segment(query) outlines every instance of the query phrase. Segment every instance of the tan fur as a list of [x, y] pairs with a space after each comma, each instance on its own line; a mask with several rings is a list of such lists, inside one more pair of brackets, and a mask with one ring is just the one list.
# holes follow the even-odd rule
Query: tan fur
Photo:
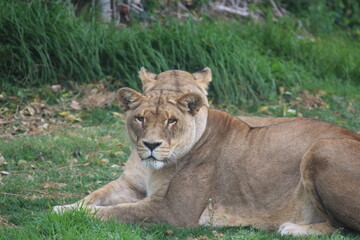
[[[206, 102], [205, 92], [198, 86], [185, 85], [183, 90], [176, 89], [179, 84], [165, 84], [163, 88], [148, 85], [143, 94], [127, 89], [120, 91], [120, 101], [127, 110], [126, 126], [134, 147], [124, 172], [120, 178], [89, 195], [82, 201], [98, 209], [97, 215], [104, 219], [113, 217], [122, 222], [163, 222], [179, 226], [194, 226], [200, 224], [253, 226], [267, 230], [278, 230], [283, 234], [291, 234], [296, 235], [329, 233], [339, 226], [359, 231], [359, 214], [360, 197], [356, 192], [359, 185], [359, 161], [360, 137], [345, 129], [320, 121], [305, 119], [266, 119], [254, 119], [252, 125], [259, 124], [265, 127], [251, 127], [243, 121], [220, 111], [209, 109], [202, 104]], [[149, 152], [143, 142], [144, 138], [148, 142], [162, 142], [163, 146], [156, 147], [153, 151], [158, 161], [164, 161], [159, 169], [149, 163], [147, 169], [138, 163], [152, 161], [147, 159]], [[171, 71], [165, 72], [169, 81], [176, 81], [180, 74]], [[343, 205], [341, 199], [348, 193], [354, 194]], [[167, 122], [170, 117], [175, 117], [178, 121], [170, 127]], [[144, 116], [144, 123], [137, 121], [134, 117], [140, 115]], [[191, 74], [185, 73], [185, 80], [197, 81], [190, 78]], [[329, 181], [334, 183], [330, 189], [325, 184]], [[55, 207], [59, 212], [67, 208]], [[342, 180], [338, 185], [336, 179]], [[267, 121], [275, 124], [267, 125]], [[198, 93], [198, 98], [192, 93]], [[336, 169], [329, 167], [335, 165]]]

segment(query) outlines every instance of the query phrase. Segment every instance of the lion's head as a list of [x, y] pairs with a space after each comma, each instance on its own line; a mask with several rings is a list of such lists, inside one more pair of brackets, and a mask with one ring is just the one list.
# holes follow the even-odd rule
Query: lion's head
[[207, 94], [207, 89], [209, 84], [212, 80], [212, 74], [210, 68], [206, 67], [206, 68], [192, 74], [188, 72], [179, 70], [171, 70], [167, 71], [157, 74], [151, 72], [142, 67], [139, 73], [139, 77], [142, 83], [143, 87], [143, 92], [145, 93], [149, 91], [159, 89], [172, 91], [180, 93], [197, 93], [203, 96], [203, 100], [206, 105], [208, 105]]
[[169, 90], [150, 90], [143, 94], [129, 88], [123, 88], [118, 91], [117, 96], [118, 102], [122, 105], [126, 112], [126, 128], [130, 139], [136, 147], [139, 156], [144, 164], [155, 169], [159, 169], [165, 166], [173, 164], [180, 158], [188, 152], [201, 136], [205, 129], [207, 116], [207, 109], [204, 103], [203, 96], [197, 93], [180, 93]]

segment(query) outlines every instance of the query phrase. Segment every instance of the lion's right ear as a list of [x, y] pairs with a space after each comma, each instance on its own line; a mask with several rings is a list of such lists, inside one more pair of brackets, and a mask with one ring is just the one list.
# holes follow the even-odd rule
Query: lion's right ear
[[138, 74], [140, 79], [142, 83], [142, 88], [143, 92], [144, 92], [153, 87], [156, 83], [156, 79], [155, 79], [157, 75], [149, 71], [143, 67], [142, 67], [139, 72]]
[[143, 96], [142, 94], [132, 89], [128, 88], [125, 87], [118, 90], [116, 94], [116, 99], [118, 103], [122, 106], [125, 111], [134, 108], [139, 105]]

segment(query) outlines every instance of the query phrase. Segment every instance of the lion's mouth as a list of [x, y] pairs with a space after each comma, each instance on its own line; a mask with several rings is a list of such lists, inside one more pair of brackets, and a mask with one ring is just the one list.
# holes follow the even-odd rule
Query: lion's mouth
[[144, 161], [153, 162], [163, 162], [152, 155], [150, 156], [142, 159], [142, 161], [146, 162]]
[[144, 158], [143, 157], [142, 161], [160, 161], [152, 155], [148, 156], [150, 157]]
[[159, 160], [152, 156], [149, 157], [145, 159], [142, 159], [142, 163], [147, 167], [150, 167], [156, 169], [161, 169], [164, 165], [165, 164], [164, 161]]

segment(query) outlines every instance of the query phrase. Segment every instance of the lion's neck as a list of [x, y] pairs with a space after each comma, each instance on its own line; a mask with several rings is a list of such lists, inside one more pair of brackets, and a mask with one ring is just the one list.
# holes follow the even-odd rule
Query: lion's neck
[[238, 118], [227, 113], [219, 110], [213, 109], [208, 109], [207, 114], [207, 123], [201, 137], [193, 147], [192, 150], [193, 151], [197, 150], [200, 147], [205, 144], [209, 144], [209, 141], [214, 142], [218, 141], [220, 144], [224, 140], [234, 135], [240, 136], [243, 135], [250, 130], [250, 126], [246, 123]]

